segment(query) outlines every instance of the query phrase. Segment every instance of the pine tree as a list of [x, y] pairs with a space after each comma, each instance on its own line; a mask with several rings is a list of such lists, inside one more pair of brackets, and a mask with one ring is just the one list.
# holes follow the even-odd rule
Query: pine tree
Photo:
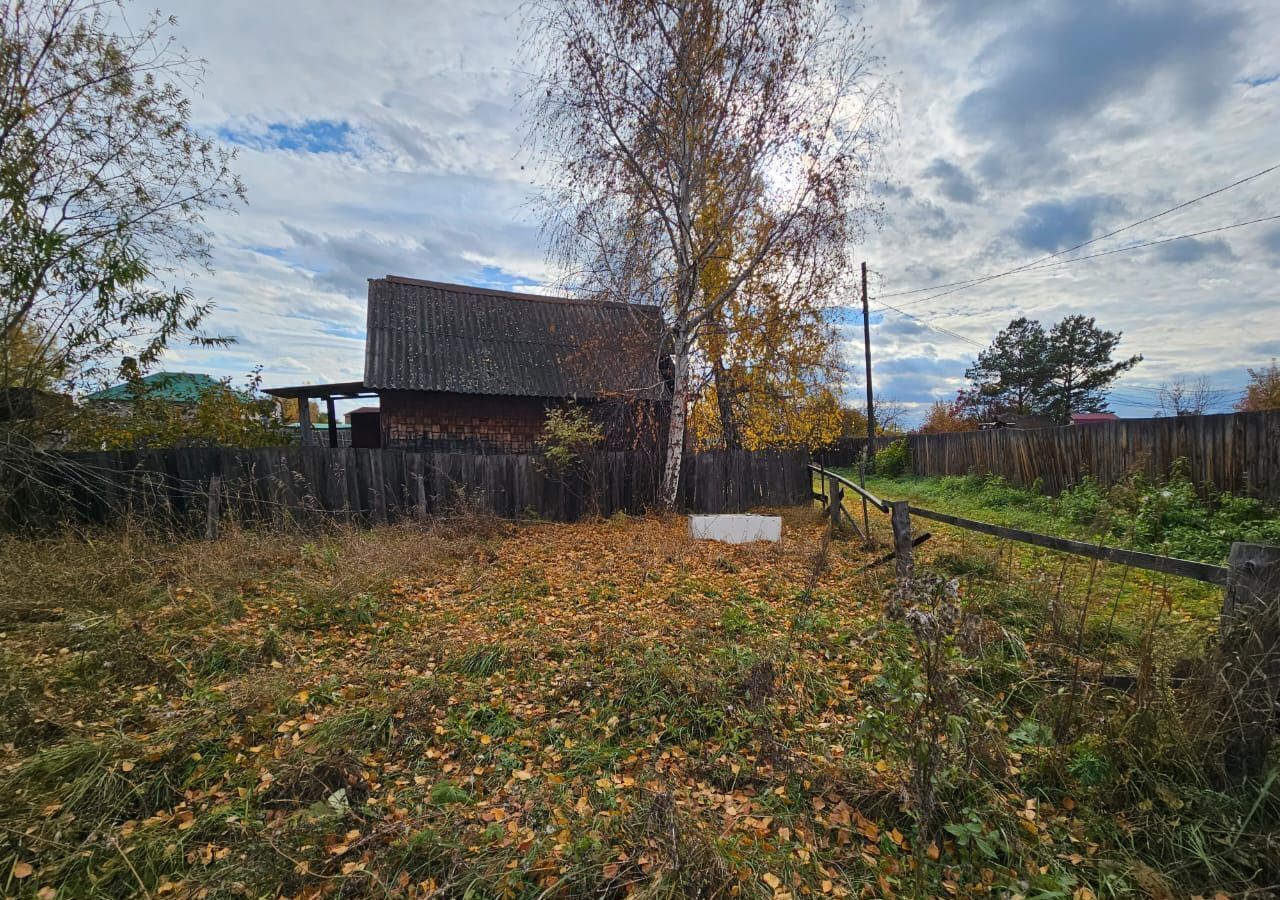
[[1032, 414], [1040, 411], [1050, 376], [1047, 365], [1048, 337], [1042, 325], [1036, 321], [1019, 316], [998, 334], [989, 347], [980, 353], [975, 364], [964, 373], [973, 386], [961, 395], [962, 406], [977, 411], [980, 417], [992, 417], [1001, 413], [1016, 414]]
[[1066, 318], [1054, 325], [1048, 335], [1047, 367], [1049, 375], [1043, 391], [1043, 411], [1062, 424], [1069, 423], [1072, 412], [1107, 412], [1106, 391], [1118, 376], [1136, 366], [1143, 358], [1140, 354], [1117, 361], [1111, 359], [1121, 340], [1121, 333], [1108, 331], [1098, 328], [1093, 317], [1074, 315]]

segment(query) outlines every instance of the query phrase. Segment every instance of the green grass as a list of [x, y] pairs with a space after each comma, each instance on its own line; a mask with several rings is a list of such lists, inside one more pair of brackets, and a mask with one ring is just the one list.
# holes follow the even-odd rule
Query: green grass
[[1280, 512], [1251, 498], [1198, 490], [1177, 468], [1165, 479], [1153, 480], [1138, 474], [1107, 490], [1088, 478], [1055, 498], [1030, 490], [1017, 488], [994, 476], [868, 478], [867, 488], [887, 499], [905, 499], [920, 506], [972, 519], [1041, 533], [1093, 541], [1185, 559], [1222, 564], [1235, 540], [1280, 544]]

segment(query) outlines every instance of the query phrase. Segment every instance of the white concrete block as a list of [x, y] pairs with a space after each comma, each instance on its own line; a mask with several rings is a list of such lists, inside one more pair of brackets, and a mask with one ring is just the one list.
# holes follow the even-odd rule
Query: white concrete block
[[689, 517], [690, 536], [694, 539], [705, 540], [716, 540], [732, 543], [743, 543], [755, 541], [780, 542], [782, 522], [781, 517], [773, 516], [738, 514], [724, 514], [722, 515], [694, 515]]

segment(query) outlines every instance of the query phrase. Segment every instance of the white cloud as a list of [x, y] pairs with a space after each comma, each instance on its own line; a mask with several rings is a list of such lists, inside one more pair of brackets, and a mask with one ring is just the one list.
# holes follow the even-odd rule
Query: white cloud
[[[228, 353], [175, 347], [173, 363], [236, 376], [260, 361], [268, 383], [349, 379], [360, 375], [365, 279], [393, 273], [451, 280], [538, 286], [552, 281], [529, 205], [533, 162], [522, 154], [519, 94], [525, 83], [518, 3], [318, 0], [178, 0], [162, 10], [178, 15], [180, 40], [209, 64], [192, 112], [201, 130], [238, 139], [250, 204], [238, 214], [212, 215], [216, 272], [195, 282], [197, 296], [218, 302], [210, 329], [237, 334], [241, 342]], [[1187, 21], [1211, 24], [1190, 40], [1162, 3], [1039, 0], [1010, 15], [1007, 3], [883, 0], [867, 12], [900, 96], [900, 128], [890, 155], [897, 190], [885, 193], [886, 227], [854, 252], [878, 273], [872, 287], [883, 293], [964, 279], [1026, 263], [1057, 242], [1045, 231], [1019, 243], [1015, 224], [1067, 210], [1078, 233], [1106, 231], [1275, 163], [1275, 122], [1280, 120], [1280, 81], [1267, 80], [1280, 53], [1280, 6], [1260, 0], [1176, 0]], [[1012, 277], [904, 309], [982, 344], [1019, 313], [1047, 319], [1082, 311], [1125, 333], [1124, 349], [1148, 358], [1125, 382], [1150, 388], [1169, 375], [1208, 372], [1238, 388], [1246, 366], [1266, 363], [1280, 325], [1276, 280], [1280, 231], [1259, 227], [1209, 236], [1181, 252], [1138, 251]], [[889, 313], [874, 328], [878, 385], [887, 396], [919, 403], [953, 394], [976, 347]], [[1090, 248], [1103, 250], [1279, 212], [1280, 172]], [[1053, 40], [1108, 34], [1108, 26], [1127, 28], [1142, 47], [1067, 54]], [[851, 334], [850, 371], [861, 377], [860, 333]], [[886, 301], [906, 304], [929, 294]]]

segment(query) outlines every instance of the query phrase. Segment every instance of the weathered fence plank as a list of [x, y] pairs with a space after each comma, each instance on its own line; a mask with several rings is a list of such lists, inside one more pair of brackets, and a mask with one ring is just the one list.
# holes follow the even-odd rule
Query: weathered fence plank
[[1104, 485], [1115, 484], [1137, 469], [1153, 477], [1165, 477], [1178, 459], [1186, 460], [1187, 474], [1195, 484], [1255, 497], [1271, 503], [1280, 503], [1280, 410], [1218, 415], [1122, 420], [1087, 425], [1025, 430], [1007, 429], [948, 434], [907, 436], [913, 472], [923, 476], [995, 474], [1022, 488], [1038, 482], [1046, 493], [1056, 494], [1091, 476]]
[[[638, 513], [656, 506], [658, 479], [652, 458], [641, 453], [605, 452], [591, 455], [565, 473], [548, 473], [535, 456], [432, 453], [312, 445], [265, 449], [197, 449], [45, 455], [36, 462], [41, 476], [0, 489], [0, 525], [43, 527], [65, 521], [104, 522], [129, 514], [204, 527], [211, 509], [230, 519], [266, 521], [279, 526], [290, 520], [305, 523], [321, 519], [378, 523], [445, 512], [464, 498], [506, 518], [531, 515], [554, 520], [574, 520], [592, 514]], [[719, 452], [685, 455], [683, 500], [686, 509], [699, 512], [741, 511], [754, 506], [800, 504], [809, 500], [808, 455], [805, 451], [759, 453]], [[210, 499], [209, 485], [217, 484], [217, 500]]]

